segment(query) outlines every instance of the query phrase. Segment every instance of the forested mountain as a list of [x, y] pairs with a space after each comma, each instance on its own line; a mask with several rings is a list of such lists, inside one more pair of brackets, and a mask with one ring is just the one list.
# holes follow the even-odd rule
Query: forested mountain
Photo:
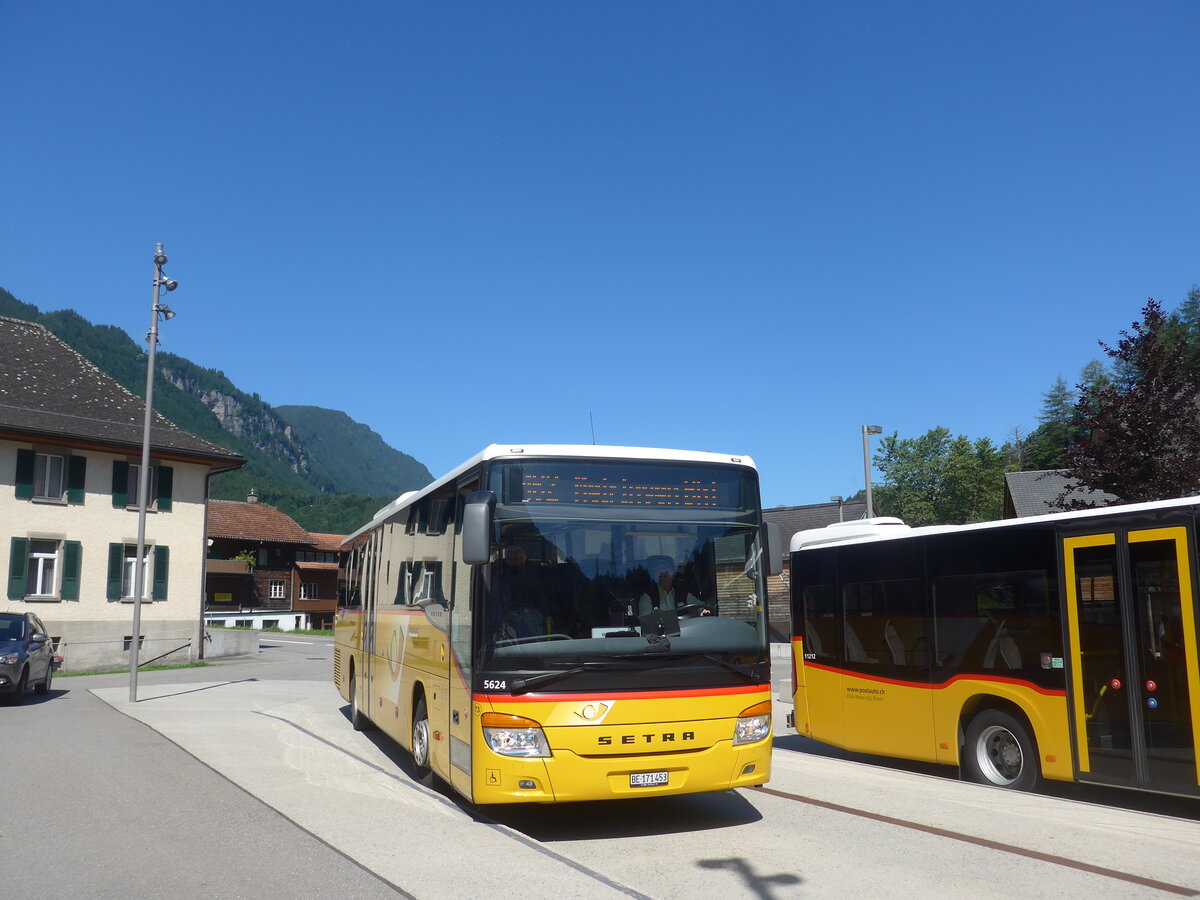
[[[221, 371], [202, 367], [174, 354], [159, 352], [156, 356], [155, 409], [184, 430], [241, 454], [248, 460], [243, 470], [214, 476], [212, 483], [213, 498], [243, 500], [253, 488], [262, 501], [282, 510], [311, 532], [349, 533], [370, 519], [376, 510], [404, 491], [416, 489], [433, 480], [427, 469], [415, 459], [388, 446], [374, 432], [341, 413], [309, 407], [287, 407], [295, 425], [255, 394], [246, 394], [233, 385]], [[71, 310], [44, 313], [0, 287], [0, 315], [40, 323], [137, 396], [145, 395], [146, 353], [123, 329], [93, 324]]]
[[366, 425], [356, 422], [343, 412], [310, 406], [277, 406], [274, 411], [288, 423], [306, 451], [311, 465], [335, 481], [340, 490], [351, 493], [375, 495], [381, 492], [392, 497], [432, 481], [434, 477], [425, 466], [411, 456], [395, 450]]

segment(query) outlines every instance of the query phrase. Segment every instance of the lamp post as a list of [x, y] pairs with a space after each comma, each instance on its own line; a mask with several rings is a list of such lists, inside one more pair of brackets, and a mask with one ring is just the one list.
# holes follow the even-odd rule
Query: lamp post
[[869, 449], [869, 435], [877, 435], [882, 433], [882, 427], [877, 425], [862, 425], [862, 432], [866, 501], [866, 515], [868, 519], [874, 516]]
[[168, 321], [176, 315], [167, 305], [160, 303], [163, 288], [169, 292], [177, 289], [178, 283], [163, 274], [162, 267], [168, 260], [163, 251], [163, 244], [157, 243], [155, 253], [151, 320], [147, 338], [149, 347], [141, 464], [138, 475], [138, 520], [137, 547], [134, 568], [133, 624], [130, 654], [130, 702], [136, 702], [138, 665], [140, 644], [141, 605], [146, 583], [146, 560], [145, 531], [150, 475], [150, 440], [152, 419], [154, 378], [159, 316]]

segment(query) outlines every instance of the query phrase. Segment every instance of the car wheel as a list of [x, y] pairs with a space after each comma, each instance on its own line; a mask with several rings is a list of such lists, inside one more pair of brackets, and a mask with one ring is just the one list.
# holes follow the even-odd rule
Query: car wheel
[[53, 668], [52, 664], [48, 664], [44, 680], [36, 686], [35, 691], [38, 695], [46, 695], [50, 691], [53, 674]]
[[28, 689], [28, 681], [29, 671], [27, 665], [23, 670], [12, 697], [12, 704], [19, 705], [23, 703]]
[[415, 708], [412, 727], [412, 755], [416, 777], [419, 782], [428, 786], [432, 781], [432, 773], [430, 763], [430, 733], [426, 702], [423, 696], [418, 700]]
[[999, 710], [989, 709], [979, 713], [970, 722], [966, 731], [962, 766], [969, 779], [978, 783], [1027, 791], [1036, 787], [1039, 777], [1036, 745], [1023, 724], [1015, 717]]

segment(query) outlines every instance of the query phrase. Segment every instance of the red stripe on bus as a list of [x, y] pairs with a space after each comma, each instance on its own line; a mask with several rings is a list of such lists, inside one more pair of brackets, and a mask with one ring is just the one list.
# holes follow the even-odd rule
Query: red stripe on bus
[[606, 691], [587, 693], [532, 693], [517, 695], [498, 692], [494, 693], [476, 693], [471, 696], [474, 702], [571, 702], [594, 701], [598, 699], [657, 699], [726, 696], [746, 694], [769, 694], [769, 684], [722, 688], [641, 691]]

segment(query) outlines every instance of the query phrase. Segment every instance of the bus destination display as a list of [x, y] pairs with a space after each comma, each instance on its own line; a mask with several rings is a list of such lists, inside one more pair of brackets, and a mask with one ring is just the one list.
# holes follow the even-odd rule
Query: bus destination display
[[725, 505], [720, 502], [721, 482], [687, 477], [690, 473], [683, 474], [677, 479], [649, 479], [640, 474], [603, 476], [592, 473], [561, 474], [548, 472], [526, 471], [521, 474], [520, 490], [525, 502], [597, 505], [696, 508], [717, 508]]

